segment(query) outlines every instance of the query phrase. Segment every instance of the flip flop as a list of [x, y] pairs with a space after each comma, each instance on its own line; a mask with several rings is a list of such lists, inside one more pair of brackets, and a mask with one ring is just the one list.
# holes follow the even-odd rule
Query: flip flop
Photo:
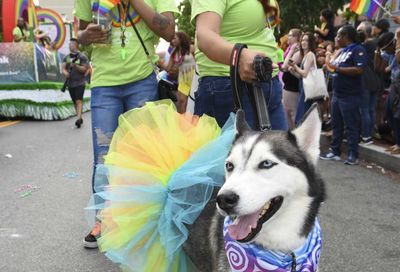
[[393, 155], [396, 155], [400, 154], [400, 147], [398, 146], [393, 149], [392, 150], [390, 153]]
[[391, 146], [385, 149], [386, 152], [390, 152], [394, 150], [394, 149], [398, 146], [395, 145]]

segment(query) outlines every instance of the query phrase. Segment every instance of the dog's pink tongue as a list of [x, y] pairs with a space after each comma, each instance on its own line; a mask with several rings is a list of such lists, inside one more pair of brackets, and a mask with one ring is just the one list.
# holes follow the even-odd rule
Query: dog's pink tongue
[[259, 212], [256, 212], [256, 213], [248, 215], [243, 216], [239, 216], [232, 225], [228, 226], [228, 232], [231, 238], [235, 239], [236, 240], [241, 240], [247, 237], [251, 232], [252, 228], [256, 228], [259, 216]]

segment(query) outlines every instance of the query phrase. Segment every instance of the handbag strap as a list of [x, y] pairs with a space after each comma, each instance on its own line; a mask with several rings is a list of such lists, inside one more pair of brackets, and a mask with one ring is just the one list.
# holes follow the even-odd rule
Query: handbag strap
[[151, 59], [151, 57], [148, 50], [147, 49], [141, 36], [135, 24], [132, 19], [130, 14], [128, 10], [127, 15], [127, 16], [141, 44], [143, 48], [145, 53], [148, 60], [152, 66], [155, 73], [158, 74], [158, 69], [156, 65], [155, 65]]
[[[316, 58], [314, 53], [310, 51], [304, 58], [302, 62], [303, 68], [301, 69], [304, 69], [304, 66], [307, 58], [309, 54], [312, 54], [313, 55], [314, 65], [315, 69], [317, 69], [317, 67]], [[311, 68], [310, 69], [311, 71]]]
[[[262, 131], [271, 129], [271, 125], [269, 116], [268, 112], [268, 108], [265, 100], [264, 93], [261, 87], [261, 82], [257, 81], [252, 85], [244, 82], [240, 79], [239, 70], [239, 61], [242, 50], [248, 47], [244, 44], [235, 44], [231, 54], [230, 63], [230, 71], [231, 85], [234, 101], [234, 109], [235, 113], [238, 109], [243, 109], [243, 91], [245, 86], [247, 87], [249, 100], [252, 106], [256, 121], [257, 121], [258, 129]], [[265, 77], [266, 71], [264, 68], [266, 64], [265, 59], [260, 56], [257, 56], [254, 61], [253, 64], [259, 79], [270, 79], [270, 77]]]

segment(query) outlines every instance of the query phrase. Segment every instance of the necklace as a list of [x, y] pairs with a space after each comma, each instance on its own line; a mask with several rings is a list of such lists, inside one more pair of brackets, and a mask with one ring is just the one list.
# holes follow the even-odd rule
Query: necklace
[[126, 58], [126, 47], [125, 49], [126, 44], [125, 41], [126, 41], [126, 37], [125, 33], [126, 29], [126, 20], [127, 12], [129, 12], [130, 4], [131, 3], [126, 4], [124, 1], [120, 1], [122, 2], [118, 4], [118, 9], [120, 17], [120, 25], [121, 33], [120, 37], [121, 43], [121, 56], [122, 60], [125, 60]]

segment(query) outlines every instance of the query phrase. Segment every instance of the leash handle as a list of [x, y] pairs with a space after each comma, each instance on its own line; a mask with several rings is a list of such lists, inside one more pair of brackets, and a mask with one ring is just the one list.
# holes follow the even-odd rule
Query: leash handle
[[261, 81], [269, 81], [271, 86], [272, 62], [269, 58], [265, 58], [257, 55], [252, 63], [257, 75], [257, 80], [252, 84], [245, 83], [240, 79], [239, 70], [239, 61], [242, 50], [248, 46], [244, 44], [235, 44], [231, 54], [230, 63], [230, 71], [231, 85], [234, 102], [234, 113], [239, 109], [243, 109], [243, 90], [245, 86], [247, 87], [249, 100], [253, 108], [254, 115], [258, 125], [259, 130], [263, 131], [267, 130], [271, 130], [271, 124], [266, 101], [261, 85]]
[[243, 44], [235, 44], [231, 54], [230, 61], [230, 70], [231, 86], [233, 94], [234, 106], [234, 112], [238, 112], [236, 111], [243, 108], [243, 96], [244, 82], [240, 79], [239, 70], [239, 61], [241, 53], [244, 48], [247, 48], [247, 45]]
[[272, 90], [272, 83], [271, 79], [272, 69], [272, 62], [269, 58], [265, 58], [261, 56], [256, 56], [253, 62], [254, 69], [257, 74], [257, 80], [253, 84], [254, 102], [257, 114], [259, 127], [260, 131], [271, 130], [272, 128], [268, 108], [264, 94], [261, 85], [261, 81], [265, 81], [269, 82], [270, 94]]
[[253, 83], [254, 101], [258, 119], [259, 128], [261, 131], [270, 130], [272, 128], [269, 115], [267, 104], [266, 105], [264, 93], [259, 82], [255, 83]]

